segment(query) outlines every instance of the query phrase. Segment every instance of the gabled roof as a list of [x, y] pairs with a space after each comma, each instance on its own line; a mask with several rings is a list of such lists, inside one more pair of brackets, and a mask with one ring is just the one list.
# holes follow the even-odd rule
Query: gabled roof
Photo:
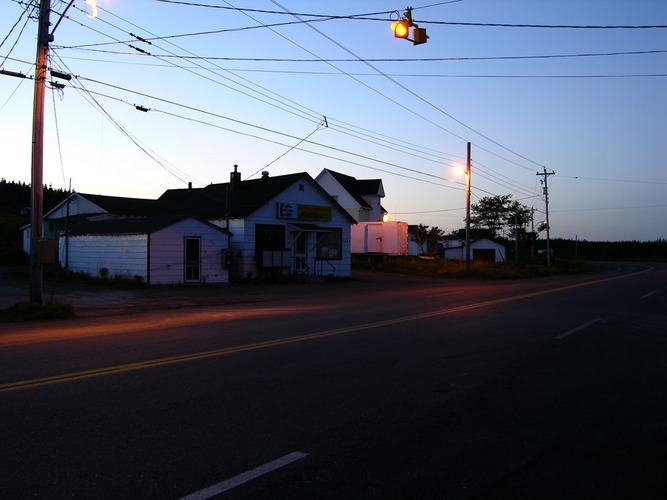
[[164, 210], [170, 213], [192, 214], [206, 218], [224, 217], [227, 213], [230, 217], [245, 217], [267, 204], [272, 199], [300, 180], [310, 178], [306, 173], [300, 173], [274, 177], [265, 176], [259, 179], [242, 181], [233, 187], [230, 183], [211, 184], [203, 188], [170, 189], [166, 191], [158, 200]]
[[[118, 216], [148, 216], [160, 214], [159, 205], [156, 200], [100, 195], [81, 193], [73, 193], [70, 197], [81, 197], [100, 208], [100, 210], [86, 215], [94, 215], [107, 213]], [[59, 208], [67, 203], [67, 198], [43, 216], [46, 218], [52, 213], [56, 212]]]
[[[74, 223], [68, 231], [69, 236], [92, 235], [109, 235], [132, 234], [150, 234], [175, 224], [189, 218], [188, 216], [168, 215], [166, 216], [140, 217], [133, 217], [118, 219], [107, 219], [99, 221], [83, 221]], [[228, 232], [224, 229], [202, 220], [193, 218], [203, 224], [222, 232]]]
[[77, 193], [98, 206], [102, 207], [110, 213], [116, 215], [126, 215], [143, 216], [156, 215], [160, 212], [157, 200], [110, 196], [102, 195], [97, 195]]
[[263, 207], [283, 192], [298, 182], [307, 182], [329, 199], [331, 204], [339, 207], [342, 213], [353, 221], [352, 217], [320, 186], [306, 172], [273, 177], [267, 176], [257, 179], [241, 181], [234, 185], [230, 183], [212, 184], [203, 188], [196, 188], [172, 189], [165, 192], [158, 200], [164, 213], [181, 214], [191, 214], [205, 219], [224, 218], [228, 216], [232, 218], [244, 218]]
[[359, 180], [354, 177], [327, 169], [325, 169], [351, 196], [359, 203], [360, 207], [370, 208], [370, 205], [364, 200], [363, 196], [368, 195], [384, 196], [381, 179]]

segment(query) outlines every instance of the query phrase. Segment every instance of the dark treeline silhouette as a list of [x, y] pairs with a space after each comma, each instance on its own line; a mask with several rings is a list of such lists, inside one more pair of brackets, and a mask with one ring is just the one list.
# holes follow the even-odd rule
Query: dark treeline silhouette
[[[22, 250], [22, 236], [21, 227], [30, 224], [30, 185], [13, 181], [9, 182], [4, 179], [0, 179], [0, 258], [15, 255]], [[43, 194], [44, 204], [44, 213], [46, 213], [66, 198], [67, 194], [65, 190], [44, 186]]]
[[[638, 261], [667, 262], [667, 239], [661, 238], [654, 241], [621, 241], [607, 242], [564, 239], [555, 239], [550, 242], [557, 258], [564, 259], [599, 260], [610, 261]], [[540, 248], [545, 247], [545, 241], [539, 241]]]

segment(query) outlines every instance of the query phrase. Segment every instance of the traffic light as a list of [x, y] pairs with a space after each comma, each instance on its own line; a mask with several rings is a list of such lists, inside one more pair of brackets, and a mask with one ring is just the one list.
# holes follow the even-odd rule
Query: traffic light
[[408, 20], [401, 20], [397, 21], [394, 21], [391, 26], [392, 32], [393, 30], [395, 38], [402, 38], [407, 39], [409, 32], [409, 28], [410, 26]]
[[[405, 39], [413, 42], [414, 45], [422, 44], [427, 42], [428, 37], [424, 28], [419, 28], [418, 25], [413, 22], [412, 17], [412, 8], [408, 7], [405, 13], [396, 21], [392, 22], [391, 27], [395, 37]], [[413, 38], [409, 38], [411, 28], [412, 28]], [[400, 16], [400, 13], [396, 12], [396, 16]]]
[[426, 43], [428, 38], [425, 28], [420, 28], [415, 26], [413, 30], [413, 44], [416, 45], [424, 43]]

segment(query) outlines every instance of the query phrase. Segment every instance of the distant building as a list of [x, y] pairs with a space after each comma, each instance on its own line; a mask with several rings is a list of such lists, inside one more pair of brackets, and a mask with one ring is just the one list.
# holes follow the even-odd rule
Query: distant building
[[[506, 262], [506, 251], [504, 245], [496, 242], [488, 238], [478, 238], [470, 241], [471, 257], [472, 262]], [[456, 260], [466, 260], [466, 246], [464, 240], [456, 239], [443, 239], [438, 242], [438, 248], [437, 255], [442, 258]], [[409, 255], [416, 256], [421, 255], [422, 252], [418, 244], [413, 240], [412, 236], [415, 226], [410, 226], [409, 247]]]

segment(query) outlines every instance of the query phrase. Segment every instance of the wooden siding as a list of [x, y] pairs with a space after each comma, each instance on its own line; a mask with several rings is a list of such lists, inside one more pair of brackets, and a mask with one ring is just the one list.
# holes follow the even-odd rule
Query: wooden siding
[[[189, 218], [150, 234], [126, 234], [70, 236], [69, 241], [69, 269], [74, 272], [82, 272], [98, 278], [102, 268], [108, 269], [110, 277], [116, 276], [126, 278], [141, 277], [148, 285], [171, 285], [184, 283], [184, 246], [186, 237], [199, 238], [201, 242], [200, 249], [200, 283], [227, 283], [229, 274], [224, 264], [224, 253], [227, 248], [227, 234], [210, 225], [192, 218]], [[59, 250], [60, 263], [65, 266], [65, 245], [62, 239]], [[150, 256], [147, 250], [150, 241]]]
[[[332, 220], [325, 222], [277, 218], [277, 203], [289, 203], [295, 205], [331, 206], [331, 200], [320, 191], [313, 183], [305, 179], [301, 182], [297, 182], [243, 221], [243, 232], [237, 227], [239, 221], [230, 221], [230, 230], [233, 234], [232, 241], [232, 248], [242, 254], [239, 264], [240, 277], [252, 277], [257, 275], [260, 271], [255, 261], [255, 225], [260, 224], [277, 224], [286, 226], [290, 223], [313, 222], [322, 227], [340, 228], [342, 232], [343, 248], [343, 260], [331, 260], [331, 265], [321, 261], [315, 261], [316, 253], [313, 247], [315, 243], [315, 235], [310, 233], [308, 243], [308, 266], [311, 272], [319, 274], [333, 274], [338, 277], [351, 276], [350, 247], [350, 221], [337, 207], [332, 210]], [[286, 233], [286, 246], [292, 247], [292, 237]], [[303, 192], [298, 188], [303, 183]]]
[[215, 228], [194, 219], [187, 219], [151, 234], [150, 239], [150, 284], [163, 285], [180, 284], [185, 282], [184, 258], [185, 238], [199, 238], [201, 242], [200, 249], [200, 274], [202, 283], [228, 283], [228, 273], [224, 266], [224, 253], [227, 248], [227, 235]]
[[[95, 277], [100, 277], [100, 269], [104, 268], [108, 270], [110, 276], [116, 276], [128, 278], [139, 276], [146, 281], [147, 242], [147, 235], [96, 235], [74, 236], [69, 237], [69, 270], [73, 272], [82, 272]], [[63, 240], [59, 246], [59, 259], [62, 265], [65, 266], [65, 252], [66, 246]]]

